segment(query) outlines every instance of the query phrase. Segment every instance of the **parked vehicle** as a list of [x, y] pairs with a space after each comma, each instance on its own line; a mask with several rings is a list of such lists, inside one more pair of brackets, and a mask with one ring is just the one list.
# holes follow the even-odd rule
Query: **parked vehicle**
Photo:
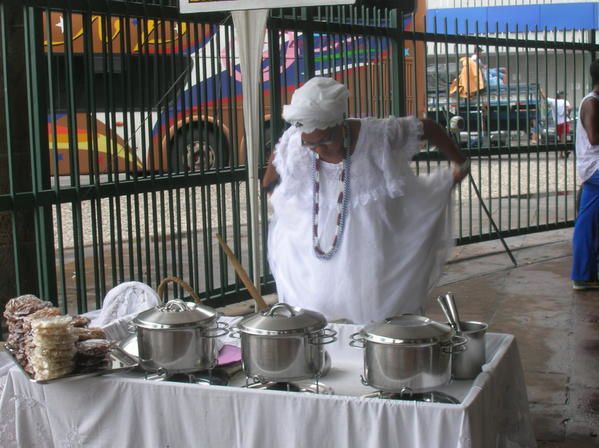
[[[542, 117], [539, 123], [539, 132], [540, 142], [543, 144], [553, 144], [560, 143], [557, 133], [556, 124], [553, 116], [550, 112], [546, 117]], [[568, 131], [566, 134], [566, 143], [575, 143], [575, 128], [577, 117], [577, 112], [573, 112], [567, 119], [568, 127]]]
[[427, 66], [427, 115], [445, 126], [453, 116], [461, 116], [464, 120], [464, 129], [461, 136], [461, 142], [464, 147], [484, 147], [505, 145], [513, 133], [525, 132], [527, 135], [532, 125], [537, 119], [539, 106], [539, 88], [536, 83], [511, 85], [496, 82], [487, 84], [485, 89], [477, 92], [469, 98], [461, 98], [457, 95], [450, 95], [450, 83], [458, 75], [458, 63], [445, 63]]
[[[88, 16], [76, 13], [49, 12], [43, 18], [47, 67], [42, 67], [49, 82], [48, 133], [51, 172], [59, 175], [142, 171], [181, 172], [245, 164], [241, 76], [232, 25], [128, 18], [117, 16]], [[279, 107], [287, 101], [292, 91], [304, 81], [307, 75], [307, 60], [313, 61], [314, 75], [332, 76], [347, 83], [357, 98], [349, 106], [352, 115], [373, 115], [389, 108], [390, 82], [389, 39], [362, 36], [315, 33], [308, 40], [300, 31], [280, 31], [278, 43], [265, 43], [263, 53], [263, 143], [270, 147], [271, 103], [271, 75], [278, 72], [280, 78]], [[269, 46], [278, 46], [280, 61], [278, 70], [271, 70]]]

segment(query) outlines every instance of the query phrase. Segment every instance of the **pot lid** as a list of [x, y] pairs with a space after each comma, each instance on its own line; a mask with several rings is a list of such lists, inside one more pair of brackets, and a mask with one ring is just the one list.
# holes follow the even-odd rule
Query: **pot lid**
[[238, 324], [238, 328], [245, 333], [260, 335], [278, 335], [304, 333], [308, 333], [321, 330], [327, 325], [327, 320], [323, 315], [317, 312], [301, 308], [291, 306], [285, 303], [277, 303], [269, 309], [263, 312], [254, 314], [245, 318]]
[[434, 343], [447, 338], [452, 334], [452, 329], [448, 326], [432, 320], [428, 317], [417, 315], [410, 315], [406, 314], [386, 319], [385, 321], [368, 325], [361, 332], [364, 339], [374, 342], [386, 344]]
[[134, 324], [143, 328], [162, 329], [204, 326], [213, 321], [219, 315], [216, 311], [209, 307], [191, 302], [185, 302], [179, 299], [173, 299], [164, 304], [142, 312], [133, 320]]

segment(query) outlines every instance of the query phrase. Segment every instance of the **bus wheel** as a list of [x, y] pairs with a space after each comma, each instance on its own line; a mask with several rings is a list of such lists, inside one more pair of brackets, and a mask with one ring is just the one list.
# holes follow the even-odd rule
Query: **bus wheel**
[[[218, 166], [222, 167], [226, 165], [226, 160], [218, 162], [218, 148], [216, 135], [212, 130], [202, 131], [201, 127], [196, 124], [188, 127], [178, 132], [176, 138], [172, 141], [170, 153], [170, 159], [172, 170], [177, 172], [207, 170], [214, 169]], [[224, 147], [222, 153], [227, 156], [228, 152]]]

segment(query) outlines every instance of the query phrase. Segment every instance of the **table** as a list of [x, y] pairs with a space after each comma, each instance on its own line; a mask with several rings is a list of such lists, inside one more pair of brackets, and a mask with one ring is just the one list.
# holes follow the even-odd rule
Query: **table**
[[16, 367], [8, 372], [0, 402], [0, 446], [170, 447], [196, 446], [209, 447], [408, 447], [412, 448], [455, 447], [465, 448], [488, 447], [535, 447], [522, 369], [515, 339], [510, 335], [489, 333], [486, 338], [487, 362], [475, 381], [455, 381], [439, 390], [460, 399], [459, 405], [359, 398], [374, 389], [361, 385], [359, 378], [362, 368], [362, 351], [348, 346], [349, 335], [360, 328], [353, 325], [333, 325], [339, 333], [339, 341], [328, 346], [334, 365], [323, 382], [334, 389], [336, 395], [297, 394], [292, 392], [262, 391], [236, 387], [202, 386], [176, 383], [147, 381], [139, 374], [113, 375], [45, 385], [32, 384]]

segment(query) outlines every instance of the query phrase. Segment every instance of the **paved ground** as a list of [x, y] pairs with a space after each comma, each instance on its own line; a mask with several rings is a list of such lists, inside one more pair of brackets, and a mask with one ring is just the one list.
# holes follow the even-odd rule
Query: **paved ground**
[[[463, 318], [488, 322], [490, 331], [511, 333], [516, 335], [525, 372], [528, 394], [535, 432], [541, 448], [581, 448], [599, 446], [599, 291], [575, 292], [570, 288], [569, 275], [571, 265], [570, 230], [566, 230], [510, 240], [520, 267], [514, 268], [504, 253], [488, 254], [499, 248], [497, 243], [461, 248], [436, 292], [454, 291]], [[431, 305], [427, 312], [431, 317], [442, 318], [437, 306]]]
[[[570, 242], [572, 229], [507, 239], [520, 266], [514, 268], [498, 241], [456, 248], [442, 280], [434, 295], [448, 291], [455, 292], [462, 319], [481, 320], [489, 323], [489, 331], [511, 333], [516, 335], [525, 375], [534, 427], [540, 448], [582, 448], [599, 446], [599, 292], [573, 292], [569, 282], [571, 255]], [[227, 306], [228, 313], [248, 312], [249, 303]], [[443, 319], [438, 306], [434, 303], [427, 308], [427, 314], [433, 318]]]

